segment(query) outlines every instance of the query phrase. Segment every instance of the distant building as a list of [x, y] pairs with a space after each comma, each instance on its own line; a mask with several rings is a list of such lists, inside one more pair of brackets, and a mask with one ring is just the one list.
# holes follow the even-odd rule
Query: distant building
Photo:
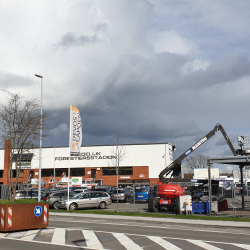
[[[239, 184], [240, 182], [241, 177], [240, 176], [240, 170], [233, 170], [233, 174], [225, 175], [225, 173], [222, 175], [219, 174], [219, 168], [211, 168], [211, 179], [214, 180], [218, 180], [221, 187], [229, 187], [233, 184]], [[204, 168], [200, 169], [194, 169], [194, 174], [193, 179], [197, 179], [201, 180], [204, 179], [208, 179], [208, 170], [207, 168]], [[250, 183], [250, 170], [243, 170], [243, 177], [244, 183]]]
[[[82, 177], [83, 182], [92, 180], [103, 185], [116, 185], [116, 149], [114, 145], [99, 145], [95, 146], [82, 146], [80, 156], [69, 157], [69, 147], [60, 147], [42, 148], [42, 161], [41, 176], [43, 183], [47, 182], [50, 176], [52, 176], [57, 183], [62, 179], [62, 175], [68, 177], [69, 170], [70, 168], [70, 177]], [[123, 186], [135, 184], [139, 185], [157, 184], [159, 173], [173, 161], [173, 153], [174, 145], [167, 143], [154, 143], [150, 144], [123, 144], [124, 158], [120, 163], [119, 170], [119, 185]], [[30, 182], [32, 178], [32, 183], [38, 183], [34, 180], [39, 178], [39, 149], [34, 149], [31, 153], [33, 157], [31, 160], [22, 162], [22, 170], [19, 176], [19, 182], [24, 183]], [[0, 152], [0, 182], [6, 184], [8, 176], [6, 173], [8, 171], [8, 167], [4, 166], [4, 148]], [[13, 169], [15, 169], [15, 162], [13, 162]]]
[[[194, 170], [194, 174], [193, 179], [208, 179], [208, 169], [206, 168], [195, 168]], [[214, 179], [219, 178], [219, 169], [217, 168], [211, 168], [211, 179]]]

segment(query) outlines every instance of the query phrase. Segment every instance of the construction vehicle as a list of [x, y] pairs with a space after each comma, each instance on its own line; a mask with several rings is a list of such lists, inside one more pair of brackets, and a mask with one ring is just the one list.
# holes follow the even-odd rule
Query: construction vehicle
[[214, 135], [217, 131], [221, 131], [223, 136], [231, 150], [234, 156], [246, 154], [246, 153], [242, 148], [235, 150], [230, 140], [221, 124], [218, 123], [207, 135], [202, 138], [196, 143], [186, 151], [168, 166], [164, 169], [163, 169], [159, 175], [159, 181], [157, 184], [157, 189], [155, 197], [151, 196], [149, 199], [148, 207], [150, 212], [158, 212], [164, 209], [168, 211], [176, 214], [180, 214], [180, 210], [179, 197], [184, 195], [184, 190], [180, 185], [174, 184], [168, 184], [171, 177], [177, 178], [181, 178], [181, 164], [184, 159], [204, 143]]

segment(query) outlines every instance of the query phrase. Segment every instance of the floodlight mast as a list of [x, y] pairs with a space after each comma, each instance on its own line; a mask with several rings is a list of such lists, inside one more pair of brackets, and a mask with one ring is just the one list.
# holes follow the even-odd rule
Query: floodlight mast
[[39, 182], [38, 186], [39, 184], [38, 191], [38, 202], [42, 201], [41, 200], [41, 175], [42, 159], [42, 121], [43, 123], [42, 118], [42, 101], [43, 87], [42, 89], [43, 83], [43, 76], [36, 74], [35, 75], [36, 77], [41, 78], [41, 92], [40, 107], [41, 111], [40, 126], [40, 140], [39, 157]]

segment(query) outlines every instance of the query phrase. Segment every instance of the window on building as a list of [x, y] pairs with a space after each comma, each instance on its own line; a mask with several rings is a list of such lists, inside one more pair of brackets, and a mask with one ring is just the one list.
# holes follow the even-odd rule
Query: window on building
[[133, 167], [120, 167], [119, 170], [119, 175], [133, 175]]
[[68, 175], [68, 169], [56, 169], [55, 172], [55, 176], [58, 177], [62, 177], [65, 172], [66, 178]]
[[[85, 168], [70, 168], [70, 176], [85, 176]], [[64, 172], [67, 178], [68, 176], [68, 169], [56, 169], [55, 172], [55, 176], [58, 177], [63, 177]]]
[[30, 171], [30, 179], [33, 178], [34, 178], [34, 171]]
[[112, 175], [116, 175], [116, 168], [114, 167], [110, 167], [106, 168], [102, 168], [103, 174], [103, 176], [108, 175], [106, 176]]
[[0, 178], [3, 178], [3, 170], [0, 170]]
[[18, 177], [21, 178], [23, 178], [23, 170], [20, 170], [19, 173]]
[[[133, 175], [133, 167], [119, 167], [119, 175]], [[108, 175], [116, 175], [116, 168], [114, 167], [110, 167], [106, 168], [102, 168], [103, 172], [103, 176]]]
[[13, 176], [13, 178], [16, 178], [16, 170], [12, 170]]
[[[23, 170], [20, 170], [19, 172], [19, 176], [17, 177], [23, 178]], [[13, 172], [13, 178], [16, 178], [16, 170], [12, 170]]]
[[85, 168], [71, 168], [70, 171], [70, 175], [73, 176], [85, 176]]
[[44, 177], [49, 177], [54, 175], [54, 170], [52, 169], [42, 169], [41, 172], [41, 176]]

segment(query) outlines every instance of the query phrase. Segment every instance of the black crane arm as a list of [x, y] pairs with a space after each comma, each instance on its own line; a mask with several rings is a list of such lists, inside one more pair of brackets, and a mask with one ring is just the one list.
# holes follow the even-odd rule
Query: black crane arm
[[[234, 156], [241, 154], [242, 154], [241, 149], [235, 150], [229, 138], [221, 124], [219, 124], [219, 123], [215, 125], [214, 129], [210, 131], [207, 135], [202, 138], [185, 152], [180, 156], [177, 159], [164, 169], [163, 169], [159, 175], [159, 180], [164, 183], [168, 182], [171, 177], [173, 176], [179, 178], [180, 178], [181, 170], [181, 163], [186, 157], [214, 135], [219, 129], [231, 150]], [[172, 172], [171, 176], [167, 178], [167, 176]]]

